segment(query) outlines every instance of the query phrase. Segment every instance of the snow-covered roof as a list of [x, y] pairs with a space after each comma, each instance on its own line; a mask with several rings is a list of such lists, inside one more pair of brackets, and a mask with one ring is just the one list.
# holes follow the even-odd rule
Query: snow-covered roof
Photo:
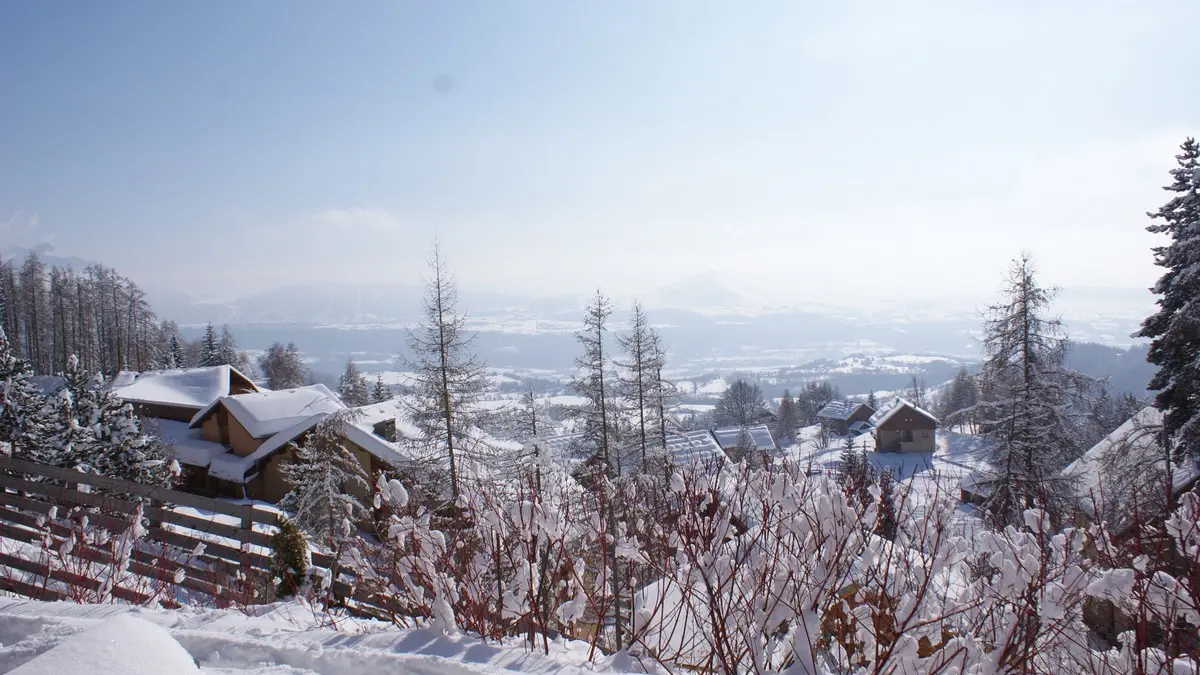
[[902, 398], [896, 397], [890, 406], [882, 408], [871, 416], [869, 423], [876, 428], [885, 423], [892, 417], [906, 407], [926, 417], [936, 423], [938, 422], [937, 418], [929, 412]]
[[323, 385], [316, 385], [276, 391], [266, 391], [222, 397], [212, 402], [196, 414], [191, 421], [191, 427], [197, 427], [219, 405], [224, 405], [253, 438], [259, 439], [269, 437], [321, 413], [331, 413], [345, 408], [336, 395]]
[[[396, 400], [384, 403], [354, 408], [360, 414], [351, 422], [343, 425], [343, 433], [348, 440], [380, 460], [394, 467], [402, 467], [411, 462], [412, 458], [398, 443], [389, 441], [374, 433], [374, 424], [390, 418], [396, 419], [397, 437], [412, 439], [419, 437], [419, 430], [409, 422], [398, 418], [402, 411]], [[259, 461], [279, 451], [329, 417], [333, 411], [322, 411], [301, 419], [272, 435], [251, 453], [243, 457], [232, 455], [212, 464], [209, 474], [219, 478], [241, 482], [249, 470]]]
[[173, 456], [183, 464], [200, 467], [208, 467], [214, 457], [225, 454], [229, 451], [223, 444], [201, 439], [199, 430], [190, 429], [187, 423], [173, 420], [154, 420], [155, 430], [158, 436], [171, 445]]
[[727, 449], [741, 447], [748, 438], [756, 450], [766, 451], [775, 450], [777, 446], [768, 427], [762, 424], [745, 427], [729, 427], [712, 430], [712, 434], [722, 449]]
[[816, 416], [828, 419], [843, 420], [847, 420], [861, 408], [871, 409], [863, 403], [840, 400], [833, 400], [828, 403], [819, 410]]
[[728, 460], [727, 456], [712, 434], [704, 430], [700, 430], [668, 435], [666, 444], [667, 456], [674, 463], [684, 465], [698, 464], [702, 465], [720, 460]]
[[[1159, 434], [1162, 430], [1163, 414], [1155, 408], [1148, 405], [1070, 464], [1063, 471], [1063, 475], [1071, 478], [1081, 502], [1089, 509], [1094, 500], [1113, 499], [1120, 487], [1156, 481], [1151, 470], [1165, 470], [1164, 458], [1165, 452], [1159, 440]], [[1186, 489], [1200, 477], [1200, 464], [1192, 459], [1172, 467], [1172, 487], [1176, 494]]]
[[860, 435], [868, 432], [873, 428], [869, 421], [856, 421], [847, 426], [847, 430], [854, 435]]
[[128, 402], [202, 408], [229, 394], [231, 378], [236, 377], [250, 383], [249, 378], [229, 365], [132, 373], [128, 371], [120, 372], [110, 385], [118, 397]]

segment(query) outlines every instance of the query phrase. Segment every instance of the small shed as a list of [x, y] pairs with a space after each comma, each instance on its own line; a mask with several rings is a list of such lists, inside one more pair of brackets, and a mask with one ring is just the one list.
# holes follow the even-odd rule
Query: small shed
[[835, 400], [828, 403], [818, 411], [817, 416], [821, 421], [829, 426], [832, 431], [841, 434], [852, 433], [854, 429], [861, 429], [863, 425], [857, 424], [867, 422], [875, 412], [873, 408], [863, 403], [841, 400]]
[[935, 448], [935, 431], [939, 421], [930, 413], [903, 398], [897, 398], [890, 407], [876, 413], [870, 420], [875, 429], [876, 451], [889, 452], [933, 452]]

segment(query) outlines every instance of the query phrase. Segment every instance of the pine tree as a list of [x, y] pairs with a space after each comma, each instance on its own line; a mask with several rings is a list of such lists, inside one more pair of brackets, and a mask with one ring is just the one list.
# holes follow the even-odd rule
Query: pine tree
[[367, 511], [365, 506], [357, 495], [368, 495], [371, 491], [369, 477], [359, 461], [349, 448], [343, 432], [344, 425], [353, 423], [354, 413], [349, 410], [340, 410], [322, 420], [308, 433], [301, 446], [292, 445], [296, 455], [296, 461], [284, 464], [282, 468], [284, 476], [293, 487], [280, 504], [292, 517], [298, 526], [318, 541], [330, 543], [344, 532], [346, 523], [362, 518]]
[[393, 399], [392, 391], [384, 384], [382, 374], [377, 374], [375, 385], [371, 393], [370, 403], [383, 403]]
[[898, 517], [896, 508], [895, 479], [891, 469], [887, 468], [880, 472], [877, 484], [880, 490], [879, 507], [875, 530], [878, 535], [890, 540], [894, 540], [898, 526]]
[[1002, 302], [991, 307], [984, 328], [983, 346], [987, 358], [981, 372], [989, 387], [991, 397], [978, 405], [986, 415], [983, 432], [997, 441], [991, 459], [992, 473], [983, 481], [990, 497], [986, 505], [996, 524], [1018, 523], [1023, 509], [1039, 504], [1058, 509], [1069, 496], [1070, 488], [1058, 472], [1080, 453], [1070, 413], [1071, 395], [1081, 377], [1063, 366], [1066, 344], [1059, 321], [1043, 317], [1054, 291], [1038, 286], [1031, 258], [1024, 256], [1012, 262]]
[[40, 394], [32, 382], [34, 372], [30, 363], [18, 357], [13, 351], [2, 326], [0, 326], [0, 442], [8, 443], [17, 454], [32, 459], [29, 455], [37, 449], [31, 446], [31, 440], [38, 439], [36, 414], [42, 403]]
[[241, 363], [242, 359], [239, 353], [235, 337], [233, 333], [228, 325], [223, 325], [221, 337], [218, 345], [219, 361], [219, 365], [228, 365], [238, 367]]
[[205, 333], [200, 342], [200, 352], [198, 365], [201, 367], [209, 367], [222, 365], [221, 356], [221, 344], [217, 337], [215, 329], [211, 322], [206, 325]]
[[414, 394], [406, 398], [413, 421], [422, 432], [423, 438], [417, 442], [416, 450], [440, 464], [444, 461], [449, 471], [451, 497], [456, 500], [459, 494], [459, 457], [479, 452], [477, 436], [471, 433], [476, 426], [477, 413], [475, 407], [488, 386], [484, 363], [471, 351], [475, 335], [467, 330], [468, 317], [459, 311], [457, 286], [447, 267], [439, 246], [435, 244], [429, 263], [430, 276], [426, 279], [422, 316], [417, 328], [408, 333], [409, 353], [404, 360], [406, 369], [414, 373]]
[[161, 442], [143, 431], [131, 405], [117, 398], [105, 384], [102, 377], [98, 377], [90, 388], [88, 406], [77, 406], [77, 411], [90, 409], [91, 417], [87, 429], [90, 433], [90, 456], [82, 461], [87, 470], [104, 475], [149, 485], [170, 486], [179, 474], [178, 464], [168, 456]]
[[874, 391], [871, 391], [868, 396], [865, 404], [873, 410], [878, 410], [878, 402]]
[[177, 330], [172, 321], [172, 328], [168, 346], [169, 358], [174, 368], [187, 368], [189, 364], [186, 354], [185, 346], [182, 344]]
[[744, 427], [757, 423], [762, 420], [767, 411], [762, 392], [757, 384], [752, 384], [744, 379], [739, 379], [731, 383], [719, 399], [714, 412], [714, 423], [718, 426], [737, 426]]
[[260, 357], [258, 361], [259, 369], [267, 380], [267, 387], [273, 390], [287, 389], [305, 386], [306, 369], [298, 348], [294, 343], [283, 344], [276, 342], [269, 347]]
[[776, 425], [774, 432], [776, 438], [781, 444], [788, 440], [792, 440], [799, 425], [799, 417], [795, 402], [789, 391], [785, 390], [780, 402]]
[[370, 401], [370, 395], [365, 377], [361, 373], [352, 359], [348, 359], [345, 370], [338, 382], [338, 394], [344, 404], [351, 407], [366, 406]]
[[1137, 336], [1151, 339], [1147, 360], [1158, 368], [1149, 385], [1149, 389], [1158, 391], [1154, 401], [1155, 407], [1164, 413], [1164, 434], [1172, 439], [1176, 456], [1200, 457], [1200, 340], [1195, 336], [1200, 335], [1200, 247], [1200, 145], [1190, 136], [1181, 146], [1181, 152], [1176, 156], [1177, 166], [1170, 172], [1174, 180], [1164, 189], [1175, 194], [1156, 213], [1148, 214], [1155, 222], [1146, 229], [1154, 234], [1166, 234], [1169, 244], [1153, 248], [1155, 264], [1166, 270], [1152, 289], [1158, 296], [1158, 311], [1146, 319]]
[[277, 580], [276, 597], [283, 598], [294, 596], [305, 583], [310, 562], [310, 554], [307, 541], [303, 532], [293, 521], [285, 517], [279, 517], [278, 531], [272, 538], [272, 555], [270, 571]]

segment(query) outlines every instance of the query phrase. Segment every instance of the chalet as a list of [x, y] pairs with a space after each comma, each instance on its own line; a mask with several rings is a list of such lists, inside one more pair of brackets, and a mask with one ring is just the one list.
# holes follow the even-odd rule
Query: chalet
[[[159, 434], [174, 446], [175, 455], [185, 468], [184, 488], [202, 493], [279, 502], [292, 488], [283, 475], [282, 464], [294, 460], [294, 444], [302, 445], [307, 434], [329, 416], [347, 408], [323, 384], [279, 391], [259, 391], [220, 397], [196, 413], [186, 425], [172, 420], [157, 420]], [[360, 407], [356, 419], [342, 426], [347, 445], [370, 476], [384, 469], [398, 469], [408, 465], [407, 456], [398, 443], [402, 438], [415, 434], [415, 428], [403, 422], [398, 401]]]
[[768, 427], [764, 424], [743, 427], [727, 427], [710, 430], [713, 438], [728, 457], [735, 461], [749, 460], [752, 465], [765, 466], [770, 465], [775, 458], [779, 456], [779, 448]]
[[[586, 467], [596, 465], [599, 460], [598, 453], [582, 434], [578, 433], [533, 439], [524, 444], [526, 455], [536, 452], [542, 453], [564, 467], [570, 473], [581, 477], [587, 472]], [[706, 430], [667, 434], [666, 458], [675, 465], [687, 467], [708, 467], [728, 460], [728, 457], [711, 432]], [[622, 472], [634, 471], [640, 460], [637, 456], [639, 449], [626, 446], [611, 449], [613, 456], [621, 459]]]
[[864, 403], [836, 400], [828, 403], [818, 411], [817, 417], [833, 431], [840, 434], [861, 433], [869, 428], [865, 425], [876, 411]]
[[231, 366], [220, 366], [152, 371], [141, 373], [123, 371], [113, 378], [109, 385], [116, 396], [133, 405], [136, 412], [140, 417], [188, 422], [203, 409], [222, 397], [259, 392], [259, 388], [245, 375]]
[[935, 431], [939, 422], [933, 415], [904, 399], [897, 397], [890, 407], [879, 410], [868, 420], [875, 430], [876, 451], [887, 452], [933, 452], [935, 448]]

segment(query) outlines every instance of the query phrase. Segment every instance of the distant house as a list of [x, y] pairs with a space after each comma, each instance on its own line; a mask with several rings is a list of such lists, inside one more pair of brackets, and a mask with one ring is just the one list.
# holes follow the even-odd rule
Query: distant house
[[829, 402], [818, 411], [817, 417], [833, 431], [840, 434], [855, 433], [861, 433], [868, 428], [865, 424], [875, 412], [873, 408], [863, 403], [840, 400], [835, 400]]
[[221, 397], [258, 392], [259, 388], [245, 375], [232, 366], [223, 365], [218, 366], [142, 372], [121, 371], [109, 384], [116, 396], [127, 402], [131, 403], [139, 416], [167, 420], [189, 422], [200, 411]]
[[744, 427], [725, 427], [711, 430], [711, 434], [725, 454], [734, 461], [749, 460], [752, 465], [763, 466], [770, 465], [779, 454], [779, 448], [767, 425], [760, 424]]
[[[600, 463], [599, 453], [583, 434], [578, 433], [532, 439], [524, 444], [526, 455], [531, 454], [535, 451], [551, 458], [582, 482], [587, 482], [587, 474]], [[668, 434], [666, 445], [666, 458], [676, 466], [704, 468], [712, 467], [729, 459], [711, 432], [706, 430], [692, 431]], [[640, 460], [638, 456], [640, 449], [624, 446], [610, 449], [613, 458], [620, 457], [622, 473], [628, 473], [637, 469]]]
[[939, 422], [933, 415], [904, 399], [897, 397], [890, 407], [876, 412], [868, 421], [875, 428], [876, 451], [889, 452], [933, 452], [935, 448], [935, 431]]

